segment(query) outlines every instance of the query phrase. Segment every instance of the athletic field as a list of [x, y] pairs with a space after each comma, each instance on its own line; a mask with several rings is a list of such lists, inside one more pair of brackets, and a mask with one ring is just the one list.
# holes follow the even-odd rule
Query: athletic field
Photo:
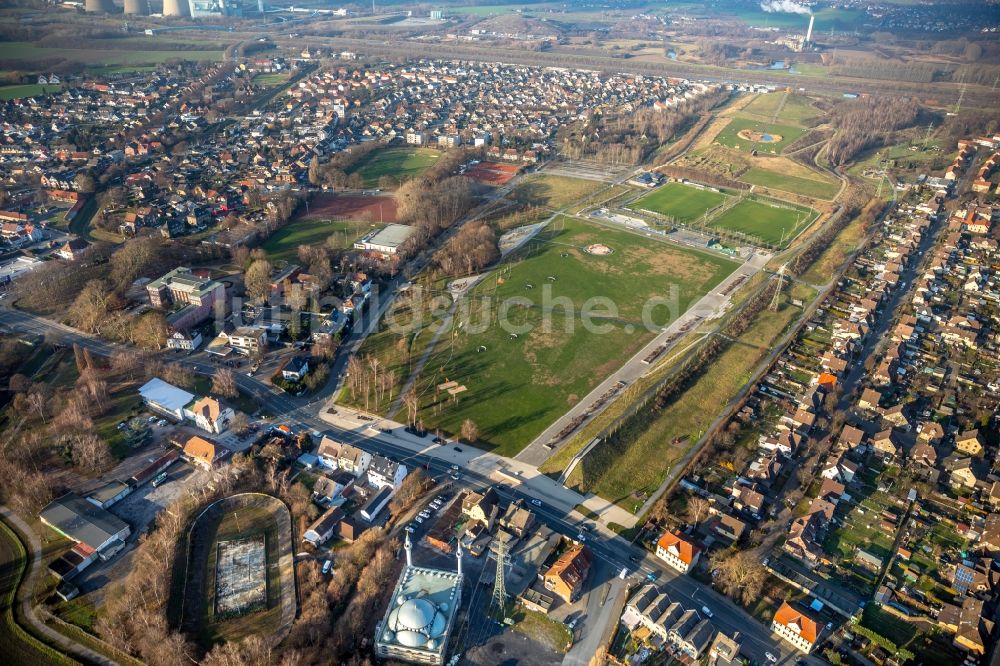
[[671, 182], [658, 188], [630, 204], [629, 208], [636, 210], [646, 210], [666, 216], [679, 223], [689, 223], [698, 219], [706, 212], [720, 205], [726, 198], [725, 194], [677, 182]]

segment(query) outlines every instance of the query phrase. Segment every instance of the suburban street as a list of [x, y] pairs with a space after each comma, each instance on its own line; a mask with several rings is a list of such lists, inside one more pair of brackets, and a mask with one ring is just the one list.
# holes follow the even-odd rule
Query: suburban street
[[[501, 481], [511, 486], [511, 490], [499, 489], [503, 499], [539, 499], [543, 506], [531, 508], [554, 531], [572, 538], [579, 534], [586, 520], [574, 510], [579, 496], [544, 475], [525, 476], [524, 470], [534, 470], [531, 466], [517, 464], [467, 446], [457, 452], [451, 442], [439, 446], [399, 430], [388, 434], [374, 429], [378, 422], [356, 420], [356, 426], [348, 425], [350, 417], [328, 413], [324, 399], [309, 401], [274, 392], [270, 387], [244, 373], [235, 373], [239, 388], [261, 402], [262, 409], [275, 416], [273, 421], [311, 430], [414, 466], [424, 466], [433, 477], [451, 473], [454, 464], [463, 471], [458, 485], [464, 489], [482, 490]], [[694, 609], [707, 604], [714, 613], [713, 621], [720, 630], [731, 633], [739, 631], [747, 654], [763, 663], [767, 651], [779, 657], [779, 663], [793, 663], [801, 654], [778, 642], [767, 628], [731, 601], [688, 576], [679, 574], [647, 551], [612, 533], [599, 524], [594, 524], [586, 543], [595, 556], [615, 571], [628, 570], [630, 586], [639, 586], [650, 574], [676, 600]], [[59, 323], [19, 311], [0, 309], [0, 325], [18, 331], [43, 335], [65, 344], [76, 343], [100, 355], [109, 355], [120, 347]], [[200, 374], [211, 375], [219, 366], [210, 362], [180, 357], [178, 362]], [[597, 632], [599, 624], [616, 619], [607, 616], [610, 598], [586, 634]], [[567, 655], [568, 663], [577, 664], [583, 648]], [[822, 663], [819, 659], [809, 658], [810, 663]]]

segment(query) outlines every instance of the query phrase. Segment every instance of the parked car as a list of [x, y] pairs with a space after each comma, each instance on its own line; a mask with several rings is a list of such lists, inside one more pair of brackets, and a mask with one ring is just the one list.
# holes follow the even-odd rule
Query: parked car
[[414, 519], [417, 523], [421, 523], [421, 525], [424, 521], [424, 519], [418, 515]]
[[457, 446], [454, 446], [453, 449], [458, 452], [462, 452], [462, 451], [461, 447]]
[[768, 661], [772, 663], [776, 663], [777, 662], [777, 658], [771, 652], [767, 652], [766, 651], [765, 656]]
[[701, 612], [708, 618], [712, 618], [715, 614], [706, 606], [702, 606], [701, 608]]
[[332, 567], [332, 560], [328, 559], [324, 563], [322, 569], [322, 573], [325, 575], [329, 574]]

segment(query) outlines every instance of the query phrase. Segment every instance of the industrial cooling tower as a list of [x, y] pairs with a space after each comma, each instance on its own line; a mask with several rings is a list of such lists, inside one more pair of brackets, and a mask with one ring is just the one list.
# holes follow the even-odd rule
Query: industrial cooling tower
[[163, 13], [164, 17], [185, 17], [190, 16], [190, 8], [188, 0], [164, 0]]
[[150, 10], [148, 0], [125, 0], [124, 5], [124, 13], [127, 15], [147, 16], [150, 14]]
[[112, 13], [116, 11], [116, 8], [112, 0], [86, 0], [85, 5], [85, 12], [95, 12]]

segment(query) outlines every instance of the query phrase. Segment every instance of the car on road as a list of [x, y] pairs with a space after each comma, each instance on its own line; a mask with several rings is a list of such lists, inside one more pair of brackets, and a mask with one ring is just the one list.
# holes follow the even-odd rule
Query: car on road
[[651, 582], [656, 580], [659, 576], [659, 572], [654, 571], [652, 572], [647, 573], [646, 578], [647, 580], [651, 581]]
[[711, 610], [711, 609], [706, 606], [702, 606], [701, 611], [706, 617], [711, 618], [715, 615], [714, 614]]
[[462, 448], [458, 446], [454, 446], [453, 449], [457, 452], [462, 452]]
[[586, 537], [581, 531], [576, 537], [576, 541], [580, 543], [584, 543], [586, 541]]
[[452, 464], [450, 467], [451, 470], [457, 471], [459, 470], [459, 466], [455, 464]]
[[436, 436], [432, 439], [432, 443], [440, 445], [440, 444], [444, 444], [446, 442], [440, 437]]
[[530, 501], [531, 504], [537, 507], [541, 507], [542, 506], [542, 502], [540, 500], [532, 498]]
[[771, 652], [767, 652], [766, 651], [765, 656], [768, 661], [772, 663], [777, 663], [777, 659], [775, 655], [774, 656]]
[[630, 561], [634, 563], [638, 563], [642, 561], [642, 556], [636, 555], [631, 555], [629, 558]]
[[408, 525], [404, 528], [406, 532], [411, 533], [415, 532], [415, 528], [413, 524], [409, 525]]
[[454, 473], [449, 476], [454, 480], [457, 481], [461, 478], [461, 475], [457, 473]]

